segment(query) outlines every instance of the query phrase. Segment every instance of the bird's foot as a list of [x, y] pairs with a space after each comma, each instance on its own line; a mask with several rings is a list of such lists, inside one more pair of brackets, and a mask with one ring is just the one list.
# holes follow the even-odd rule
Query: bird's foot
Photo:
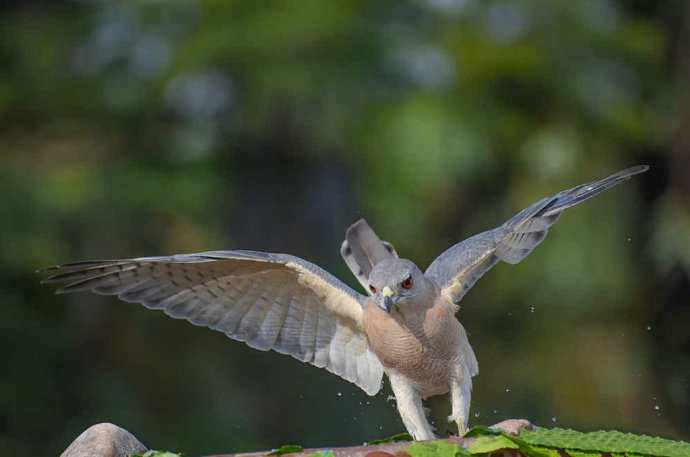
[[507, 434], [515, 436], [519, 436], [520, 431], [523, 427], [529, 430], [534, 430], [534, 425], [529, 421], [525, 419], [507, 419], [491, 426], [490, 428], [499, 430]]
[[462, 414], [458, 413], [454, 413], [447, 417], [448, 422], [456, 422], [458, 429], [458, 436], [463, 436], [467, 432], [466, 421]]

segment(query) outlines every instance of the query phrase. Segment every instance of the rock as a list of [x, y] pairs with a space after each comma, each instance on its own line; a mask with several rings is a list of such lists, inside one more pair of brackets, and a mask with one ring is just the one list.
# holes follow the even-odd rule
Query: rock
[[126, 430], [110, 423], [100, 423], [90, 427], [80, 434], [59, 457], [125, 457], [134, 453], [143, 453], [148, 450], [139, 440]]

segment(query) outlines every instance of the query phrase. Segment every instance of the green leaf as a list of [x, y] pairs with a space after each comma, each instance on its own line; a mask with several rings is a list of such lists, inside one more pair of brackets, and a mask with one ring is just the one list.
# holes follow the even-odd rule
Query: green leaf
[[304, 454], [303, 457], [334, 457], [334, 451], [332, 450], [320, 450], [312, 453]]
[[690, 443], [643, 435], [638, 435], [616, 431], [600, 431], [585, 433], [572, 430], [556, 428], [552, 429], [538, 428], [534, 431], [526, 430], [521, 431], [520, 439], [531, 445], [535, 445], [584, 451], [595, 451], [613, 453], [630, 453], [663, 457], [685, 457], [690, 456]]
[[520, 451], [527, 455], [531, 457], [562, 457], [562, 455], [557, 448], [533, 445], [526, 445], [520, 444]]
[[461, 445], [442, 441], [431, 441], [429, 442], [414, 442], [407, 447], [406, 452], [412, 457], [469, 457], [470, 455]]
[[465, 450], [471, 454], [487, 453], [497, 451], [503, 449], [519, 449], [519, 445], [505, 435], [499, 435], [493, 436], [487, 435], [485, 436], [480, 436], [467, 447]]
[[303, 451], [303, 447], [299, 445], [289, 444], [285, 445], [283, 445], [276, 449], [274, 449], [268, 454], [271, 455], [281, 455], [290, 453], [301, 452]]
[[403, 432], [404, 433], [399, 433], [388, 437], [379, 439], [375, 439], [364, 444], [368, 445], [383, 444], [401, 441], [412, 441], [413, 439], [409, 433]]
[[566, 451], [570, 457], [601, 457], [602, 453], [598, 451], [584, 451], [578, 450], [566, 449]]
[[494, 429], [490, 427], [482, 425], [478, 425], [473, 427], [464, 434], [463, 437], [474, 437], [490, 435], [499, 435], [503, 433], [500, 430]]

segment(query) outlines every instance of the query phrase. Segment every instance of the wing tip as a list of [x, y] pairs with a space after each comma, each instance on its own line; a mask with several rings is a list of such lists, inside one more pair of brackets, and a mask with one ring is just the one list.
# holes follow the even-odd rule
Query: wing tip
[[91, 267], [99, 266], [116, 265], [138, 260], [139, 259], [103, 259], [99, 260], [90, 260], [69, 262], [40, 268], [34, 271], [39, 274], [59, 271], [63, 271], [81, 269], [87, 269]]
[[642, 164], [632, 167], [631, 168], [639, 170], [634, 173], [638, 173], [646, 171], [650, 169], [650, 166], [646, 164]]
[[620, 171], [618, 174], [627, 177], [631, 177], [638, 174], [648, 171], [650, 168], [650, 166], [645, 164], [641, 164], [639, 165], [633, 166]]

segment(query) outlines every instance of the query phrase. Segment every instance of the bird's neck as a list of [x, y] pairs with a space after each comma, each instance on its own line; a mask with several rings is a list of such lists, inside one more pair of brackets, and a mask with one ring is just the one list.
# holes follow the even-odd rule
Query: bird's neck
[[429, 286], [425, 287], [424, 293], [417, 297], [413, 306], [398, 306], [396, 311], [399, 319], [407, 326], [421, 325], [425, 320], [430, 309], [434, 307], [436, 300], [436, 291], [432, 284], [429, 284]]

